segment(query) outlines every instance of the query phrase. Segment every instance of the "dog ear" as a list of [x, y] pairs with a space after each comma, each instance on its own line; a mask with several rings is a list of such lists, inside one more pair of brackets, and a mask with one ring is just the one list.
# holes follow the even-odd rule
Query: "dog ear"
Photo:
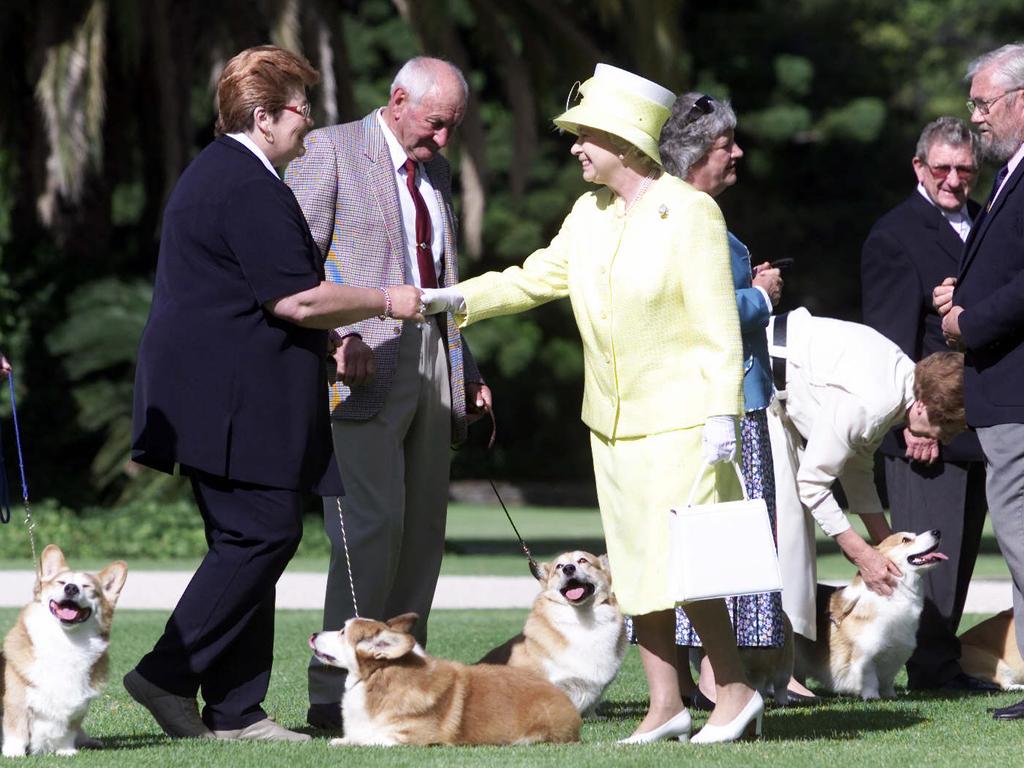
[[542, 583], [546, 582], [551, 572], [552, 567], [552, 563], [538, 563], [531, 561], [530, 566], [530, 570], [535, 579]]
[[123, 561], [115, 561], [106, 566], [98, 575], [98, 577], [104, 596], [109, 603], [115, 604], [125, 583], [127, 574], [127, 564]]
[[415, 625], [419, 618], [418, 614], [414, 612], [408, 612], [395, 617], [387, 621], [386, 625], [390, 628], [398, 632], [405, 633], [409, 633]]
[[359, 643], [359, 649], [376, 659], [398, 659], [412, 651], [415, 645], [415, 639], [409, 634], [389, 630], [385, 630], [380, 632], [371, 639]]
[[41, 581], [48, 581], [54, 578], [58, 574], [68, 569], [64, 554], [58, 546], [50, 543], [43, 551], [40, 559], [41, 571]]
[[605, 571], [610, 574], [611, 571], [608, 556], [606, 553], [599, 556], [598, 558], [601, 568]]

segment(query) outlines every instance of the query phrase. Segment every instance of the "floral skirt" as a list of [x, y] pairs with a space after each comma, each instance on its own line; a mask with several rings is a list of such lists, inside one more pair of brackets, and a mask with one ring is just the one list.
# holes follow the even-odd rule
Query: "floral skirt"
[[[746, 413], [741, 421], [741, 461], [747, 494], [751, 498], [761, 498], [765, 500], [773, 532], [776, 533], [776, 520], [774, 474], [766, 413], [763, 409]], [[774, 592], [726, 598], [725, 602], [735, 630], [737, 645], [743, 647], [780, 647], [784, 640], [784, 626], [781, 593]], [[702, 646], [701, 640], [692, 626], [684, 608], [676, 607], [675, 643], [682, 646]], [[627, 619], [630, 642], [636, 642], [631, 619]]]

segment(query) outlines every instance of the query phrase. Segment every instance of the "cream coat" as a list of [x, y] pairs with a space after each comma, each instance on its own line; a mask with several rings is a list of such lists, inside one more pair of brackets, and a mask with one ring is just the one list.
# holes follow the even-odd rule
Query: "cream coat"
[[812, 316], [803, 308], [789, 313], [786, 349], [777, 350], [772, 344], [772, 325], [768, 330], [770, 353], [787, 356], [785, 413], [807, 442], [801, 456], [797, 476], [800, 499], [827, 535], [834, 536], [851, 527], [830, 489], [836, 478], [841, 482], [852, 512], [859, 514], [881, 513], [883, 509], [873, 479], [873, 455], [887, 432], [905, 421], [907, 410], [913, 404], [914, 364], [894, 343], [866, 325]]
[[462, 326], [494, 316], [523, 311], [565, 296], [570, 298], [584, 349], [585, 385], [582, 420], [594, 432], [613, 439], [641, 436], [700, 425], [710, 416], [742, 413], [742, 350], [725, 226], [720, 210], [709, 196], [664, 173], [625, 217], [622, 202], [606, 188], [580, 196], [551, 245], [533, 253], [522, 266], [485, 274], [459, 284], [466, 303]]

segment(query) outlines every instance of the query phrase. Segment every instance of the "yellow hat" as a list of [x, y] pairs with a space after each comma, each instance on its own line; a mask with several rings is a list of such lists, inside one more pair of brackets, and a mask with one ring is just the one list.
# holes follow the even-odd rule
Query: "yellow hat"
[[577, 135], [581, 126], [601, 130], [625, 140], [660, 164], [661, 160], [658, 146], [661, 129], [670, 115], [675, 96], [672, 92], [649, 80], [622, 69], [605, 64], [597, 64], [593, 76], [579, 87], [580, 102], [553, 120], [555, 126]]

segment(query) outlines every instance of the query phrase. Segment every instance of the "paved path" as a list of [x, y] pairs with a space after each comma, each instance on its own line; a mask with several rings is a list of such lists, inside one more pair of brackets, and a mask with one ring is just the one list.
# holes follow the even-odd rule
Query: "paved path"
[[[537, 582], [529, 577], [468, 576], [441, 576], [432, 607], [441, 609], [458, 608], [528, 608], [539, 590]], [[188, 583], [191, 573], [178, 571], [136, 571], [130, 573], [118, 607], [133, 609], [169, 609], [173, 607]], [[321, 610], [326, 580], [325, 575], [317, 573], [286, 572], [278, 584], [277, 595], [277, 608]], [[966, 612], [988, 614], [1012, 607], [1010, 580], [976, 579], [971, 584], [966, 603]], [[0, 571], [0, 607], [18, 607], [25, 604], [32, 593], [34, 574], [30, 571]]]

